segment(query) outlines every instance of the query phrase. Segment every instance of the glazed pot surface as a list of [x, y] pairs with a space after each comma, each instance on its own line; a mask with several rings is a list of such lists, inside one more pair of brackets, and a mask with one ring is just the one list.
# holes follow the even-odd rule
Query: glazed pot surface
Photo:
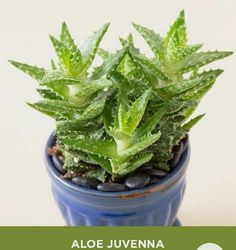
[[182, 201], [185, 189], [185, 174], [190, 155], [190, 149], [189, 145], [183, 153], [179, 162], [172, 172], [166, 177], [159, 182], [141, 189], [119, 192], [103, 192], [96, 190], [81, 187], [68, 180], [61, 178], [61, 173], [56, 169], [51, 156], [47, 153], [47, 149], [55, 144], [55, 138], [53, 134], [48, 139], [45, 151], [45, 163], [51, 179], [53, 194], [67, 225], [74, 226], [172, 226], [176, 219], [177, 213]]

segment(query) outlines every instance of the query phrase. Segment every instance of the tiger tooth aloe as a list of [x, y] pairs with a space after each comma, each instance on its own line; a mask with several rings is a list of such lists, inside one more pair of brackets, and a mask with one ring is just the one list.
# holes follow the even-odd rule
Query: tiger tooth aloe
[[166, 111], [164, 107], [158, 110], [156, 114], [149, 120], [145, 123], [139, 126], [146, 108], [151, 93], [151, 89], [148, 89], [143, 95], [136, 99], [133, 103], [129, 104], [123, 101], [120, 103], [114, 119], [110, 124], [111, 118], [110, 120], [111, 115], [108, 111], [103, 113], [106, 132], [110, 137], [106, 139], [92, 139], [88, 137], [83, 137], [71, 135], [61, 136], [58, 139], [70, 150], [79, 150], [88, 154], [103, 168], [111, 174], [117, 176], [121, 176], [133, 171], [151, 159], [152, 154], [140, 153], [154, 143], [160, 138], [160, 133], [150, 134]]
[[[14, 61], [10, 61], [14, 66], [26, 73], [38, 81], [39, 87], [37, 90], [43, 99], [42, 101], [35, 103], [29, 105], [39, 111], [50, 116], [56, 120], [56, 128], [58, 134], [66, 134], [66, 131], [75, 131], [81, 134], [93, 133], [100, 124], [100, 118], [109, 92], [113, 87], [112, 81], [107, 80], [105, 76], [95, 80], [90, 80], [90, 75], [88, 71], [94, 59], [100, 43], [110, 24], [105, 24], [102, 28], [92, 34], [84, 43], [81, 50], [75, 43], [68, 29], [67, 25], [63, 22], [61, 30], [60, 38], [50, 37], [58, 59], [58, 63], [51, 59], [51, 69], [46, 69]], [[65, 151], [63, 151], [65, 158], [65, 167], [71, 168], [71, 159], [76, 158], [77, 154]], [[78, 168], [78, 162], [74, 161], [75, 168]], [[109, 64], [111, 70], [113, 65]], [[80, 167], [82, 166], [82, 162], [80, 162]]]
[[[88, 38], [80, 49], [75, 43], [66, 24], [62, 24], [61, 32], [59, 38], [49, 36], [59, 61], [51, 60], [51, 69], [46, 69], [14, 61], [10, 61], [13, 65], [38, 81], [39, 85], [37, 91], [43, 100], [29, 105], [35, 109], [55, 119], [57, 142], [64, 157], [64, 168], [80, 175], [98, 179], [104, 183], [110, 176], [121, 177], [133, 172], [141, 166], [148, 163], [160, 169], [170, 170], [169, 163], [173, 156], [172, 150], [193, 126], [200, 121], [204, 114], [191, 118], [192, 114], [205, 94], [209, 91], [224, 70], [218, 69], [203, 71], [202, 67], [217, 60], [222, 59], [232, 54], [232, 52], [224, 51], [200, 51], [203, 44], [188, 44], [184, 10], [181, 11], [177, 19], [170, 28], [165, 37], [163, 37], [152, 30], [137, 24], [132, 24], [147, 43], [154, 54], [151, 58], [142, 53], [135, 45], [132, 34], [126, 39], [120, 38], [121, 46], [114, 54], [99, 47], [104, 36], [110, 24], [106, 24]], [[103, 59], [102, 63], [91, 70], [91, 66], [97, 54]]]
[[[155, 90], [156, 97], [151, 99], [150, 104], [150, 108], [147, 113], [151, 113], [154, 108], [167, 103], [173, 111], [176, 107], [176, 112], [169, 112], [160, 122], [156, 128], [161, 131], [162, 135], [159, 141], [153, 145], [152, 152], [154, 156], [152, 159], [152, 164], [156, 165], [158, 168], [169, 169], [168, 162], [173, 156], [172, 151], [173, 146], [181, 140], [194, 124], [196, 124], [203, 116], [201, 115], [186, 123], [190, 116], [194, 111], [204, 95], [209, 91], [214, 84], [218, 76], [224, 72], [220, 69], [205, 71], [200, 71], [203, 66], [220, 59], [230, 56], [233, 52], [223, 51], [209, 51], [205, 52], [199, 51], [203, 45], [199, 44], [189, 45], [187, 42], [187, 34], [184, 11], [181, 11], [177, 19], [167, 33], [166, 38], [149, 29], [137, 24], [133, 24], [134, 28], [138, 31], [150, 47], [155, 57], [149, 58], [140, 52], [135, 46], [131, 39], [123, 40], [123, 44], [129, 44], [129, 61], [123, 68], [122, 75], [129, 79], [129, 71], [127, 74], [127, 69], [130, 64], [132, 59], [132, 72], [142, 72], [142, 82], [151, 87]], [[132, 73], [132, 80], [136, 85], [140, 84], [140, 75]], [[129, 95], [133, 94], [132, 89]], [[190, 72], [190, 76], [185, 74]], [[135, 80], [135, 75], [139, 76]], [[134, 64], [137, 66], [135, 71]]]

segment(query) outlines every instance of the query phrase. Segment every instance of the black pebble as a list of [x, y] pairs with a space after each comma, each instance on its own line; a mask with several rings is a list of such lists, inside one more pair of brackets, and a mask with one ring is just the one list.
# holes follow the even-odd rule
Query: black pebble
[[130, 189], [136, 189], [145, 187], [149, 182], [150, 180], [150, 176], [144, 173], [136, 173], [138, 174], [134, 174], [128, 177], [125, 181], [125, 185]]
[[176, 166], [180, 159], [183, 151], [183, 144], [181, 141], [179, 144], [179, 150], [174, 153], [173, 158], [169, 161], [169, 165], [172, 169], [175, 165]]
[[181, 141], [183, 144], [183, 151], [185, 151], [185, 150], [189, 144], [189, 136], [187, 133], [186, 135]]
[[154, 169], [152, 169], [146, 172], [149, 176], [153, 177], [157, 177], [162, 178], [166, 176], [167, 174], [167, 172], [160, 170]]
[[180, 141], [179, 144], [174, 146], [172, 150], [172, 153], [175, 153], [181, 151], [182, 153], [183, 145], [182, 141]]
[[100, 191], [109, 192], [113, 192], [126, 191], [127, 189], [124, 184], [116, 183], [104, 183], [97, 185], [97, 189]]
[[60, 173], [65, 174], [67, 172], [63, 167], [63, 163], [57, 156], [53, 155], [52, 158], [52, 160], [55, 166]]
[[91, 178], [84, 177], [80, 176], [76, 177], [74, 177], [72, 178], [72, 182], [80, 186], [89, 188], [94, 189], [96, 189], [98, 184], [102, 183], [101, 182], [95, 179]]
[[154, 177], [150, 179], [149, 185], [154, 184], [160, 181], [160, 179], [155, 177]]
[[145, 172], [151, 169], [153, 169], [153, 167], [149, 165], [145, 166], [143, 166], [138, 169], [138, 172]]

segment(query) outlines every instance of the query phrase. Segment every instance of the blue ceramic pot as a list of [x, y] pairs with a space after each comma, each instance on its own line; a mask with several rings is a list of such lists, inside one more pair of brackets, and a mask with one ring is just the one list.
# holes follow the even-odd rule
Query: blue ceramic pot
[[138, 190], [118, 192], [103, 192], [86, 188], [80, 187], [68, 180], [60, 178], [61, 175], [53, 163], [52, 158], [47, 152], [47, 148], [55, 144], [55, 138], [52, 134], [47, 143], [45, 153], [45, 161], [52, 183], [52, 191], [67, 225], [74, 226], [169, 226], [173, 225], [176, 219], [177, 213], [182, 201], [185, 189], [185, 174], [190, 155], [190, 150], [189, 146], [184, 151], [178, 164], [172, 172], [166, 177], [157, 183]]

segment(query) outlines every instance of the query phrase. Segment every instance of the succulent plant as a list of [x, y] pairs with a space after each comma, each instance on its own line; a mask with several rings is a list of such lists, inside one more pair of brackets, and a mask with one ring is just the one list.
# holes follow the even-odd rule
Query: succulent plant
[[140, 25], [133, 24], [134, 28], [138, 31], [145, 40], [153, 53], [153, 57], [149, 58], [140, 52], [134, 45], [132, 35], [129, 35], [128, 39], [121, 39], [123, 45], [129, 44], [129, 51], [126, 60], [121, 61], [125, 64], [123, 67], [123, 75], [135, 86], [142, 86], [142, 88], [151, 87], [154, 93], [153, 97], [150, 102], [147, 112], [147, 117], [156, 109], [164, 105], [168, 106], [167, 112], [156, 126], [156, 131], [161, 131], [161, 136], [159, 140], [151, 146], [151, 150], [153, 156], [150, 164], [154, 165], [158, 168], [169, 170], [169, 162], [173, 156], [172, 149], [204, 115], [204, 114], [195, 117], [190, 120], [189, 119], [204, 95], [211, 89], [217, 78], [224, 71], [220, 69], [205, 71], [200, 71], [202, 66], [231, 55], [233, 52], [223, 51], [215, 51], [199, 52], [199, 49], [204, 45], [200, 44], [189, 45], [187, 42], [187, 35], [184, 11], [182, 10], [177, 19], [170, 28], [165, 38], [151, 30]]
[[116, 176], [120, 176], [125, 175], [135, 170], [150, 160], [154, 156], [150, 153], [144, 153], [143, 151], [159, 139], [161, 133], [151, 134], [152, 131], [164, 113], [164, 108], [159, 109], [148, 121], [139, 126], [146, 108], [151, 92], [151, 88], [145, 92], [145, 93], [130, 104], [124, 98], [120, 104], [113, 120], [111, 110], [108, 109], [103, 112], [103, 117], [105, 130], [109, 138], [95, 139], [87, 137], [75, 136], [74, 135], [70, 136], [66, 135], [65, 138], [61, 137], [61, 142], [69, 149], [76, 150], [80, 150], [89, 154], [92, 159], [109, 173]]
[[[206, 71], [200, 71], [201, 67], [219, 59], [229, 56], [233, 52], [219, 51], [198, 52], [203, 44], [187, 45], [187, 35], [184, 14], [182, 10], [179, 16], [171, 27], [165, 38], [151, 30], [136, 24], [132, 24], [135, 28], [147, 42], [153, 53], [153, 57], [147, 57], [136, 48], [131, 34], [125, 39], [120, 39], [122, 48], [114, 54], [98, 47], [110, 24], [106, 24], [85, 41], [81, 49], [74, 42], [65, 23], [63, 23], [59, 40], [50, 35], [50, 37], [58, 58], [58, 64], [52, 60], [50, 70], [24, 64], [14, 61], [9, 61], [15, 66], [36, 79], [39, 83], [38, 93], [42, 96], [43, 101], [28, 105], [56, 119], [56, 135], [59, 148], [64, 157], [64, 168], [83, 176], [92, 177], [104, 182], [108, 176], [121, 177], [133, 172], [141, 166], [148, 163], [158, 169], [170, 170], [169, 163], [173, 156], [173, 148], [204, 115], [199, 115], [194, 118], [190, 118], [203, 96], [210, 90], [217, 78], [223, 71], [219, 69]], [[102, 64], [90, 71], [96, 53], [103, 59]]]

